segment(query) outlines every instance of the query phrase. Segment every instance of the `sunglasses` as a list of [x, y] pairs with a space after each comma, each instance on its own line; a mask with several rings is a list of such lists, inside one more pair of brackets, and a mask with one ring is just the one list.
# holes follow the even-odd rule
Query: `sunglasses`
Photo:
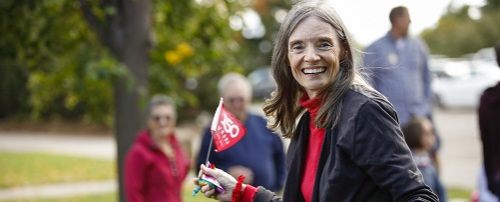
[[160, 120], [165, 119], [167, 121], [169, 121], [173, 118], [169, 115], [162, 115], [164, 116], [159, 115], [155, 115], [151, 117], [152, 119], [153, 120], [157, 122], [162, 121]]
[[228, 103], [233, 104], [236, 102], [244, 102], [244, 98], [240, 97], [231, 97], [233, 98], [229, 98], [227, 99]]

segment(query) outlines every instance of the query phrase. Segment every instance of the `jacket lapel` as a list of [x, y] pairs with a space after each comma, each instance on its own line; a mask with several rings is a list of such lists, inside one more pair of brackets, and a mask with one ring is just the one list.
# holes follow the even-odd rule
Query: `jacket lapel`
[[301, 118], [299, 123], [295, 134], [290, 143], [289, 148], [287, 154], [286, 164], [288, 173], [285, 185], [283, 197], [283, 201], [292, 202], [303, 202], [304, 198], [302, 195], [300, 186], [302, 173], [302, 166], [304, 158], [304, 154], [309, 138], [309, 125], [310, 117], [308, 112], [305, 112]]
[[329, 126], [325, 131], [325, 133], [322, 145], [321, 152], [318, 163], [313, 191], [312, 200], [313, 202], [320, 201], [320, 195], [319, 191], [321, 190], [321, 185], [322, 183], [324, 166], [330, 155], [335, 155], [334, 152], [335, 150], [330, 148], [333, 144], [335, 138], [335, 136], [330, 128]]

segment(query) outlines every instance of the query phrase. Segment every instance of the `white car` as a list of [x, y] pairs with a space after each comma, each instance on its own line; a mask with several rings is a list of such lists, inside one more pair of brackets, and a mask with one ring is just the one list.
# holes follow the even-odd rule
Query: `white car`
[[252, 86], [253, 99], [254, 98], [258, 98], [263, 99], [270, 98], [270, 96], [271, 92], [275, 90], [277, 87], [277, 85], [273, 77], [270, 67], [261, 67], [251, 72], [248, 76], [248, 78]]
[[436, 103], [443, 108], [465, 107], [470, 108], [477, 108], [479, 104], [480, 98], [484, 90], [497, 84], [500, 80], [500, 67], [491, 61], [485, 60], [450, 60], [442, 63], [440, 70], [443, 72], [440, 77], [434, 76], [432, 85], [432, 89], [434, 94]]

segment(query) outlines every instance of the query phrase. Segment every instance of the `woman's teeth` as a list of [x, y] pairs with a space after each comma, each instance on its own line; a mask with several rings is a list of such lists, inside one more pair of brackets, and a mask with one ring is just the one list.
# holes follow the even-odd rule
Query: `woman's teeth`
[[303, 73], [306, 74], [317, 74], [325, 72], [326, 69], [324, 68], [317, 68], [313, 69], [303, 69]]

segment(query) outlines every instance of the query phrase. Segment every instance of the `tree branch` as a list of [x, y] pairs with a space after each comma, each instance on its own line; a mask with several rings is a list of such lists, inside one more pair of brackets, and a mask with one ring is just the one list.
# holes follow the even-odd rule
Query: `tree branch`
[[102, 43], [108, 45], [105, 33], [103, 26], [104, 25], [100, 22], [92, 11], [89, 4], [85, 1], [87, 0], [79, 0], [80, 5], [83, 15], [84, 18], [93, 29], [94, 29]]

